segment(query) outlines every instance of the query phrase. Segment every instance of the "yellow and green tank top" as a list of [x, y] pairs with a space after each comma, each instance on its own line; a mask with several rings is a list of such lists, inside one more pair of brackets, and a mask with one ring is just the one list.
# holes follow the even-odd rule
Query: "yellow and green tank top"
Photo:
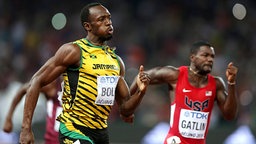
[[111, 105], [100, 105], [94, 104], [97, 96], [97, 76], [120, 76], [120, 67], [118, 59], [113, 50], [107, 46], [96, 46], [92, 44], [85, 38], [72, 42], [80, 47], [81, 51], [80, 67], [76, 69], [69, 68], [63, 75], [64, 85], [63, 90], [62, 103], [63, 111], [57, 119], [58, 120], [63, 123], [67, 126], [73, 123], [94, 129], [101, 129], [107, 127], [107, 120], [112, 107]]

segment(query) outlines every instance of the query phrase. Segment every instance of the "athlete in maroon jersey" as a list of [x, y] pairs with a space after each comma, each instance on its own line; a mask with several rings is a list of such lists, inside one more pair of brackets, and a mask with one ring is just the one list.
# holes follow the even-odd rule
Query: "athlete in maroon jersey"
[[[148, 70], [150, 80], [150, 84], [168, 84], [169, 90], [169, 94], [171, 101], [170, 129], [165, 140], [165, 144], [206, 144], [206, 138], [210, 121], [210, 118], [214, 103], [216, 101], [225, 119], [230, 120], [234, 119], [236, 117], [238, 109], [238, 100], [235, 92], [236, 76], [238, 68], [234, 66], [232, 62], [228, 64], [226, 72], [227, 82], [228, 86], [227, 89], [222, 78], [220, 77], [210, 75], [212, 68], [215, 55], [214, 49], [209, 43], [202, 41], [193, 44], [190, 53], [190, 66], [182, 66], [178, 68], [172, 66], [158, 67]], [[138, 88], [134, 82], [131, 87], [132, 93]]]
[[59, 100], [58, 99], [59, 96], [62, 95], [61, 90], [60, 83], [59, 81], [55, 84], [58, 84], [54, 87], [57, 88], [58, 92], [57, 90], [58, 93], [55, 93], [55, 96], [47, 100], [47, 109], [46, 126], [46, 131], [44, 136], [45, 140], [45, 144], [58, 144], [59, 142], [58, 138], [59, 134], [59, 121], [56, 120], [57, 116], [61, 113], [62, 109], [62, 107]]
[[[61, 112], [62, 108], [58, 100], [58, 91], [62, 90], [61, 89], [61, 86], [59, 78], [41, 89], [41, 92], [46, 96], [47, 102], [47, 112], [46, 123], [45, 140], [45, 144], [55, 144], [59, 143], [58, 138], [59, 122], [57, 121], [56, 120], [57, 115]], [[16, 107], [20, 101], [22, 97], [26, 94], [26, 91], [28, 87], [28, 83], [23, 84], [16, 94], [13, 100], [10, 108], [7, 115], [5, 123], [3, 129], [6, 132], [11, 132], [13, 127], [12, 118], [14, 111]]]

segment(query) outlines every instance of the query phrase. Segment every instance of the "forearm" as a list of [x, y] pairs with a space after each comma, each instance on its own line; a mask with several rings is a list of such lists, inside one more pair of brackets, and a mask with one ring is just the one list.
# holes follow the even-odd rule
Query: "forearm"
[[[120, 111], [121, 115], [126, 116], [130, 116], [134, 113], [136, 109], [139, 105], [141, 102], [146, 91], [148, 85], [150, 81], [150, 78], [147, 73], [144, 72], [144, 67], [142, 66], [140, 66], [139, 73], [135, 78], [132, 84], [128, 93], [126, 94], [125, 95], [126, 99], [125, 97], [120, 104], [121, 104], [121, 109]], [[124, 93], [125, 92], [121, 92], [123, 96]], [[124, 84], [126, 83], [123, 80]]]
[[11, 104], [10, 108], [8, 112], [7, 118], [11, 120], [14, 112], [21, 99], [22, 99], [26, 92], [26, 87], [23, 86], [17, 93], [14, 98]]
[[125, 102], [123, 104], [120, 108], [120, 114], [127, 117], [133, 114], [134, 114], [135, 111], [140, 104], [142, 100], [145, 93], [140, 91], [141, 90], [136, 90], [134, 94]]
[[138, 89], [137, 83], [136, 82], [137, 76], [136, 76], [130, 87], [130, 91], [131, 95], [135, 94]]
[[32, 86], [28, 89], [25, 101], [24, 110], [22, 126], [22, 128], [25, 128], [30, 129], [31, 127], [33, 115], [36, 105], [38, 100], [39, 94], [40, 91], [38, 90], [40, 89], [39, 86], [34, 85]]
[[12, 103], [7, 115], [7, 119], [12, 120], [13, 114], [17, 105], [19, 102], [20, 101], [15, 99]]
[[228, 94], [227, 98], [225, 102], [224, 108], [225, 114], [226, 119], [230, 120], [234, 119], [237, 115], [238, 111], [238, 99], [235, 92], [235, 85], [232, 85], [228, 84]]

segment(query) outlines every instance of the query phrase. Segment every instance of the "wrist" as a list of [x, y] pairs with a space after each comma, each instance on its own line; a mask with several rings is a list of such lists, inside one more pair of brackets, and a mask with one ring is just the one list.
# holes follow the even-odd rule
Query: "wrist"
[[21, 126], [22, 129], [32, 129], [31, 124], [23, 123]]
[[234, 80], [233, 82], [227, 81], [228, 85], [235, 85], [236, 83]]
[[11, 121], [12, 121], [12, 117], [11, 116], [7, 116], [6, 119], [6, 120]]
[[127, 116], [125, 116], [121, 114], [120, 115], [121, 119], [125, 122], [129, 123], [133, 123], [134, 119], [134, 114], [131, 114]]
[[138, 90], [138, 94], [143, 96], [144, 95], [146, 90]]

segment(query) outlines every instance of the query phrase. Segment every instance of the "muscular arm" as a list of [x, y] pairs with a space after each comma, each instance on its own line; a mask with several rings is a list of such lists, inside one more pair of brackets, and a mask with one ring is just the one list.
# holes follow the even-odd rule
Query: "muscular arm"
[[[179, 71], [177, 68], [170, 66], [167, 66], [163, 67], [159, 67], [153, 68], [144, 72], [149, 75], [150, 79], [150, 84], [170, 84], [175, 83], [178, 77]], [[130, 88], [130, 90], [132, 94], [136, 91], [138, 87], [136, 83], [136, 78], [135, 78]]]
[[[12, 118], [15, 110], [17, 106], [20, 102], [23, 97], [25, 96], [26, 92], [29, 87], [29, 83], [24, 83], [19, 89], [13, 99], [5, 120], [5, 123], [3, 129], [6, 132], [11, 132], [13, 128]], [[44, 93], [44, 97], [45, 95], [47, 99], [48, 99], [54, 96], [57, 92], [56, 85], [56, 81], [53, 82], [45, 86], [41, 89], [41, 92]]]
[[[142, 77], [137, 79], [137, 83], [139, 83], [140, 87], [132, 96], [130, 96], [130, 92], [127, 84], [125, 80], [124, 79], [124, 72], [125, 70], [124, 65], [121, 59], [120, 57], [119, 59], [121, 63], [121, 72], [119, 81], [117, 86], [116, 95], [116, 101], [119, 107], [120, 114], [124, 121], [128, 122], [132, 122], [132, 119], [129, 118], [130, 116], [134, 116], [133, 115], [136, 109], [140, 103], [144, 95], [146, 88], [147, 85], [149, 81], [147, 78], [148, 77], [143, 77], [143, 73], [140, 73], [141, 76]], [[143, 71], [143, 66], [141, 66], [139, 71]], [[125, 118], [127, 118], [128, 116], [128, 119]]]
[[31, 124], [34, 111], [37, 103], [40, 90], [42, 87], [50, 83], [57, 78], [70, 66], [77, 66], [79, 65], [80, 57], [80, 49], [76, 45], [69, 43], [70, 44], [65, 44], [59, 48], [55, 55], [51, 58], [35, 73], [30, 82], [30, 86], [27, 91], [27, 95], [25, 100], [24, 113], [22, 125], [22, 128], [20, 136], [20, 142], [23, 143], [29, 143], [34, 141], [32, 132], [31, 128]]
[[235, 88], [235, 79], [237, 72], [238, 71], [236, 67], [235, 68], [231, 62], [228, 66], [226, 73], [227, 78], [228, 82], [228, 87], [226, 92], [226, 90], [224, 81], [220, 78], [216, 78], [217, 94], [217, 103], [225, 119], [230, 120], [234, 119], [237, 115], [238, 111], [238, 99], [236, 95]]
[[172, 66], [166, 66], [164, 67], [158, 67], [148, 70], [147, 73], [149, 74], [150, 78], [151, 79], [150, 84], [159, 84], [168, 83], [176, 81], [178, 77], [179, 71], [178, 69]]
[[14, 111], [16, 107], [20, 101], [26, 93], [26, 91], [29, 86], [29, 85], [30, 84], [26, 83], [20, 87], [13, 99], [9, 110], [7, 114], [7, 116], [5, 120], [5, 123], [3, 129], [4, 131], [9, 133], [10, 132], [12, 131], [13, 126], [12, 119]]
[[235, 86], [233, 85], [228, 85], [228, 89], [226, 92], [223, 80], [219, 78], [217, 81], [217, 103], [221, 111], [224, 118], [228, 120], [231, 120], [235, 118], [237, 114], [238, 109], [237, 98], [235, 92]]

